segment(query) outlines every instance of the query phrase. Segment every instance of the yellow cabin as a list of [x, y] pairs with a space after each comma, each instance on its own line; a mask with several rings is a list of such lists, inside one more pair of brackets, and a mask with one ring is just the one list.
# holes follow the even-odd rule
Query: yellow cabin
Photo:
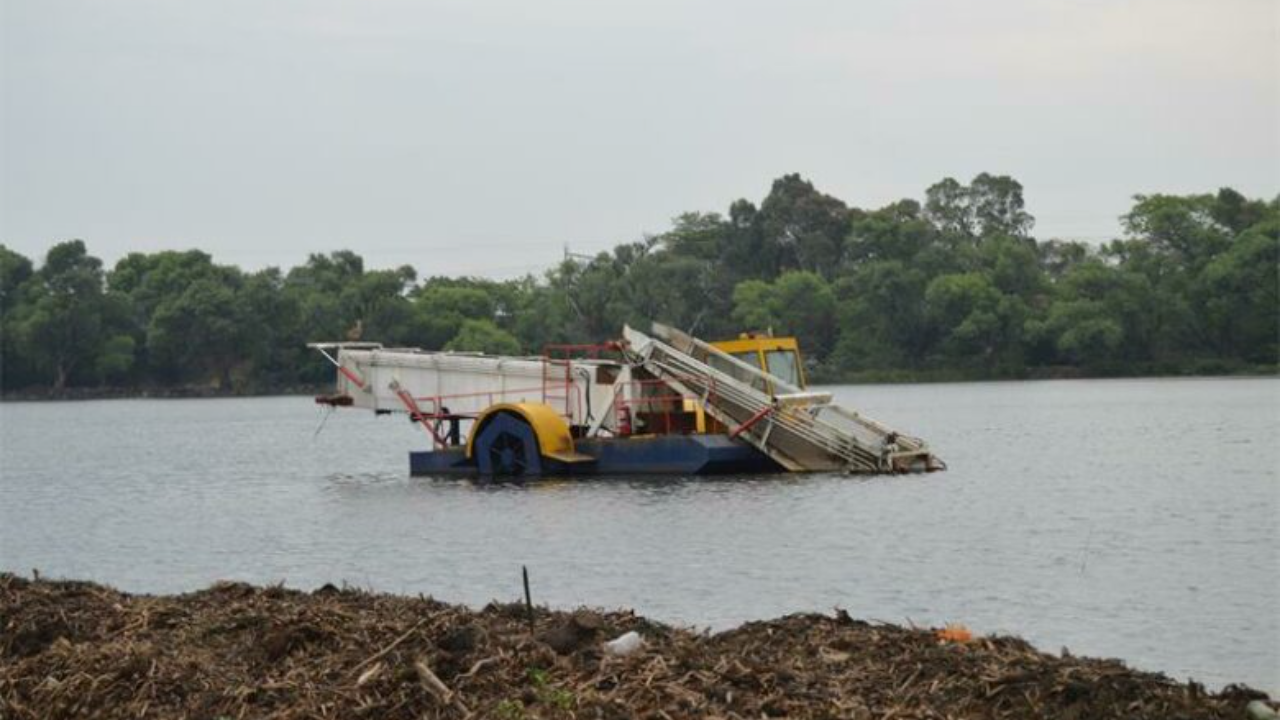
[[802, 389], [807, 386], [803, 368], [803, 364], [797, 341], [794, 337], [775, 337], [754, 333], [742, 333], [738, 339], [713, 342], [712, 346], [746, 363], [762, 370]]

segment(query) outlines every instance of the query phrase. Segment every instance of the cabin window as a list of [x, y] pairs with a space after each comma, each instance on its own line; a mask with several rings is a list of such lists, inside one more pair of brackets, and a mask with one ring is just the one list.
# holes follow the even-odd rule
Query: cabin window
[[[745, 371], [715, 354], [710, 354], [707, 360], [712, 367], [756, 388], [762, 392], [766, 392], [766, 384], [760, 375]], [[759, 355], [754, 351], [738, 353], [729, 354], [753, 368], [760, 369]]]
[[801, 386], [797, 357], [794, 350], [772, 350], [766, 352], [766, 360], [769, 373], [798, 388]]

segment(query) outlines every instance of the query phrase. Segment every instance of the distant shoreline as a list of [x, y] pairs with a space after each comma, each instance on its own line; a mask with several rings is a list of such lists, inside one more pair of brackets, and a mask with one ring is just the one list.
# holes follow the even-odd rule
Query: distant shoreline
[[1065, 380], [1219, 378], [1280, 377], [1280, 366], [1248, 365], [1234, 367], [1179, 368], [1161, 368], [1146, 372], [1085, 372], [1073, 367], [1030, 368], [1019, 374], [988, 373], [960, 370], [871, 370], [853, 373], [827, 375], [822, 373], [813, 373], [811, 385], [861, 384], [865, 385], [999, 382]]
[[177, 387], [131, 388], [126, 387], [70, 388], [56, 392], [48, 388], [30, 388], [0, 393], [0, 402], [54, 402], [95, 400], [180, 399], [215, 399], [284, 396], [313, 396], [332, 392], [332, 386], [287, 386], [246, 390], [228, 390], [210, 387], [190, 386]]
[[[1280, 368], [1256, 366], [1229, 371], [1203, 372], [1165, 372], [1145, 374], [1111, 374], [1075, 372], [1073, 368], [1042, 369], [1019, 376], [989, 375], [951, 371], [868, 371], [851, 375], [831, 376], [816, 373], [811, 384], [815, 386], [846, 385], [885, 385], [1008, 382], [1067, 380], [1104, 380], [1244, 378], [1280, 378]], [[27, 388], [10, 391], [0, 391], [0, 402], [51, 402], [119, 399], [124, 400], [149, 399], [216, 399], [285, 396], [314, 396], [332, 393], [332, 385], [288, 386], [230, 390], [204, 386], [146, 387], [78, 387], [55, 391], [49, 388]]]

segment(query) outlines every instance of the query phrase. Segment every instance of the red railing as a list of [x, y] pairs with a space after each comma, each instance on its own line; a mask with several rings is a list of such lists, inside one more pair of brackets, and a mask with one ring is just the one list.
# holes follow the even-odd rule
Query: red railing
[[[683, 404], [687, 397], [671, 388], [664, 379], [641, 379], [616, 384], [612, 404], [615, 414], [615, 427], [620, 437], [632, 434], [634, 421], [639, 412], [646, 412], [651, 418], [662, 417], [662, 428], [657, 434], [672, 434], [674, 428], [673, 415], [685, 415]], [[698, 378], [703, 382], [709, 382], [710, 391], [707, 398], [714, 396], [714, 383], [706, 378]], [[664, 392], [646, 394], [645, 388], [658, 388], [668, 391]], [[700, 398], [692, 398], [698, 404], [704, 401]], [[658, 412], [651, 411], [657, 405]]]
[[423, 413], [415, 400], [407, 390], [400, 388], [395, 391], [397, 396], [405, 407], [414, 421], [421, 425], [433, 440], [433, 447], [437, 449], [448, 444], [447, 440], [440, 435], [437, 427], [427, 420], [439, 419], [439, 414], [431, 415]]
[[[580, 359], [601, 359], [604, 352], [618, 352], [621, 348], [615, 341], [597, 344], [548, 344], [543, 348], [542, 402], [555, 408], [557, 402], [563, 401], [564, 405], [562, 416], [569, 420], [571, 425], [578, 424], [575, 419], [584, 417], [581, 396], [573, 379], [573, 362], [575, 354]], [[563, 377], [559, 376], [557, 369], [563, 367]], [[563, 388], [563, 395], [558, 391]], [[577, 412], [576, 418], [574, 412], [575, 408]], [[587, 382], [593, 381], [588, 377]]]

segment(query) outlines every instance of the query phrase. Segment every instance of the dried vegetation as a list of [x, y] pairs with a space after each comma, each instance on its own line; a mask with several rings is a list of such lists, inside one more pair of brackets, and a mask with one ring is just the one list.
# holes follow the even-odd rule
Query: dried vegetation
[[[479, 612], [426, 599], [391, 596], [326, 586], [312, 593], [226, 582], [192, 594], [160, 597], [128, 595], [91, 583], [35, 581], [0, 573], [0, 717], [15, 720], [73, 718], [500, 718], [898, 718], [1239, 719], [1257, 692], [1233, 685], [1220, 693], [1125, 668], [1120, 662], [1042, 654], [1020, 639], [1000, 637], [945, 642], [933, 631], [863, 623], [837, 611], [836, 616], [796, 615], [710, 635], [655, 624], [629, 613], [536, 611], [532, 629], [522, 605], [492, 604]], [[631, 629], [645, 636], [644, 648], [622, 658], [603, 653], [601, 643]]]

